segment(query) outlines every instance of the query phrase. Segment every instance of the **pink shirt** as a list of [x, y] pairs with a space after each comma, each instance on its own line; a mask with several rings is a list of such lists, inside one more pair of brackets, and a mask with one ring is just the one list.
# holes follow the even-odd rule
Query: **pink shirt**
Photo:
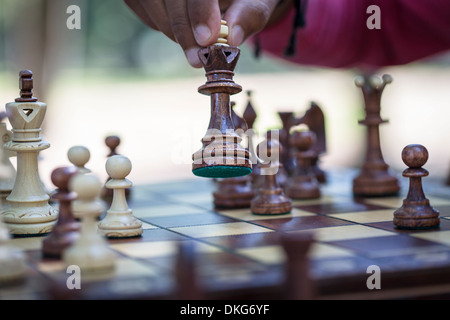
[[[291, 58], [284, 57], [284, 51], [288, 45], [291, 34], [294, 9], [276, 24], [262, 31], [259, 36], [261, 50], [290, 61], [301, 64], [339, 68], [360, 67], [377, 67], [404, 64], [450, 49], [450, 0], [310, 0], [307, 5], [306, 14], [306, 27], [298, 30], [297, 35], [296, 55]], [[367, 29], [366, 20], [373, 14], [365, 12], [370, 5], [377, 5], [380, 9], [381, 29]]]

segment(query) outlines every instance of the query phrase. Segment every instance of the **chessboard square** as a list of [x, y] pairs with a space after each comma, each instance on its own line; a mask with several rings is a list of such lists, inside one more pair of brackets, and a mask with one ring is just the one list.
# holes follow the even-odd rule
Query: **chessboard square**
[[309, 254], [310, 259], [322, 259], [329, 258], [346, 257], [350, 257], [355, 255], [353, 252], [347, 249], [342, 248], [331, 245], [330, 244], [315, 242], [311, 247]]
[[[361, 225], [346, 225], [342, 226], [335, 226], [323, 228], [311, 229], [307, 230], [307, 232], [313, 232], [314, 237], [317, 241], [326, 242], [355, 239], [370, 238], [389, 236], [395, 235], [395, 233], [375, 228], [365, 226]], [[304, 231], [297, 231], [300, 232], [306, 232]]]
[[[161, 257], [172, 256], [176, 254], [178, 250], [179, 241], [154, 241], [152, 242], [145, 242], [125, 243], [111, 244], [110, 247], [115, 250], [129, 257], [133, 258], [137, 258], [144, 259]], [[215, 252], [220, 250], [208, 244], [201, 243], [196, 244], [196, 249], [199, 252]]]
[[275, 219], [287, 217], [311, 216], [316, 214], [295, 208], [292, 208], [290, 213], [275, 215], [261, 215], [253, 214], [249, 209], [227, 210], [223, 211], [219, 211], [220, 214], [226, 216], [236, 219], [243, 220], [243, 221], [264, 220]]
[[158, 227], [149, 223], [145, 222], [146, 221], [142, 221], [142, 229], [144, 230], [153, 229], [157, 229]]
[[329, 214], [328, 216], [341, 219], [359, 223], [369, 223], [385, 221], [392, 221], [393, 217], [394, 209], [385, 209], [383, 210], [376, 210], [356, 212], [346, 213]]
[[249, 258], [252, 260], [260, 262], [269, 265], [278, 265], [284, 263], [286, 260], [286, 255], [283, 249], [278, 245], [273, 245], [271, 246], [266, 246], [250, 248], [242, 248], [237, 250], [237, 253], [244, 256]]
[[225, 216], [219, 215], [215, 213], [206, 212], [204, 213], [190, 214], [178, 215], [174, 216], [174, 215], [159, 217], [142, 218], [143, 220], [163, 228], [199, 225], [213, 224], [231, 222], [235, 221], [235, 220]]
[[403, 198], [398, 196], [396, 197], [384, 197], [368, 198], [364, 200], [365, 202], [369, 204], [387, 207], [391, 208], [396, 209], [402, 206], [403, 202]]
[[257, 220], [253, 221], [253, 223], [270, 228], [276, 230], [283, 231], [306, 230], [341, 225], [346, 225], [352, 223], [346, 221], [325, 216], [317, 215], [310, 215], [312, 216], [289, 217], [281, 217], [277, 219], [265, 220]]
[[311, 212], [316, 212], [314, 213], [328, 215], [334, 213], [357, 212], [364, 211], [382, 209], [386, 209], [386, 207], [378, 205], [366, 203], [362, 201], [355, 201], [350, 198], [344, 201], [338, 201], [330, 203], [326, 203], [310, 205], [297, 205], [294, 207]]
[[321, 197], [313, 199], [293, 199], [292, 202], [293, 206], [313, 205], [326, 204], [337, 202], [345, 202], [352, 201], [349, 198], [341, 196], [324, 194]]
[[437, 231], [422, 232], [411, 234], [412, 237], [414, 237], [446, 245], [450, 245], [450, 230], [443, 231], [439, 230]]
[[163, 216], [175, 215], [190, 214], [196, 213], [209, 212], [204, 209], [188, 205], [170, 204], [161, 206], [141, 207], [133, 209], [133, 215], [138, 218], [154, 217]]
[[268, 232], [273, 232], [273, 230], [248, 223], [244, 222], [232, 222], [228, 223], [225, 223], [209, 225], [182, 227], [170, 228], [170, 230], [189, 236], [197, 238], [213, 237], [218, 236], [228, 236], [233, 235], [253, 233]]
[[260, 233], [240, 234], [239, 235], [225, 236], [209, 237], [204, 239], [205, 242], [228, 249], [244, 248], [266, 246], [279, 245], [280, 241], [280, 235], [275, 232], [264, 232]]

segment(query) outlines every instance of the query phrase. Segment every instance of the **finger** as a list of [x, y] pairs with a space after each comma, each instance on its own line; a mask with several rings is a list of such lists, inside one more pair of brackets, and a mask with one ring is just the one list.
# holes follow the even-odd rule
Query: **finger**
[[155, 30], [160, 30], [158, 28], [147, 13], [140, 0], [124, 0], [125, 4], [132, 10], [141, 21], [151, 28]]
[[198, 54], [199, 47], [194, 37], [190, 21], [189, 19], [187, 6], [186, 1], [174, 0], [165, 0], [166, 9], [170, 25], [171, 25], [172, 31], [176, 40], [183, 49], [187, 59], [189, 63], [193, 66], [198, 68], [201, 67], [201, 63]]
[[156, 27], [156, 30], [158, 30], [165, 34], [169, 38], [176, 42], [176, 40], [169, 21], [167, 12], [164, 0], [140, 0], [141, 7], [145, 13]]
[[211, 45], [216, 41], [219, 36], [221, 15], [218, 0], [187, 0], [187, 7], [190, 20], [194, 36], [196, 41], [199, 46], [204, 47]]
[[225, 13], [223, 19], [227, 21], [230, 29], [230, 33], [228, 37], [228, 44], [235, 46], [239, 46], [250, 36], [263, 29], [270, 17], [278, 1], [279, 0], [252, 1], [254, 0], [235, 0]]

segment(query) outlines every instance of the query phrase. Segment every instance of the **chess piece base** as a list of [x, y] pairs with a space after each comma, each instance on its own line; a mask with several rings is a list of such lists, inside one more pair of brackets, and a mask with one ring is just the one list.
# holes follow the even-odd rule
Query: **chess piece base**
[[3, 221], [7, 226], [11, 234], [18, 236], [44, 235], [50, 233], [57, 220], [58, 215], [58, 211], [50, 205], [46, 205], [39, 207], [28, 208], [26, 207], [15, 207], [13, 202], [9, 202], [7, 205], [7, 210], [2, 212]]
[[105, 218], [98, 223], [98, 233], [108, 238], [123, 238], [138, 237], [142, 235], [143, 231], [142, 224], [139, 220], [132, 216], [132, 211], [133, 210], [129, 209], [123, 212], [119, 212], [108, 210]]
[[403, 229], [422, 229], [437, 228], [440, 224], [439, 211], [430, 206], [428, 200], [424, 201], [412, 202], [405, 203], [398, 209], [394, 213], [394, 217], [393, 222], [396, 228]]
[[260, 190], [259, 194], [251, 202], [251, 210], [253, 214], [262, 215], [271, 215], [286, 214], [291, 212], [292, 208], [292, 201], [287, 197], [283, 193], [282, 189], [277, 189], [268, 191]]
[[361, 175], [357, 177], [353, 180], [353, 194], [357, 196], [378, 196], [397, 195], [400, 190], [400, 187], [397, 178], [389, 175], [387, 172], [383, 174], [373, 175]]

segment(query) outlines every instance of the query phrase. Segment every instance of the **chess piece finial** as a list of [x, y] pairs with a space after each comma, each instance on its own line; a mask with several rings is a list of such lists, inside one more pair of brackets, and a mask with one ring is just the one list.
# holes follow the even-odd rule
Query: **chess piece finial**
[[290, 145], [295, 151], [296, 165], [293, 176], [289, 180], [286, 187], [286, 194], [293, 199], [299, 199], [320, 198], [320, 187], [317, 179], [312, 169], [312, 159], [316, 157], [316, 153], [312, 148], [316, 140], [316, 136], [315, 133], [309, 130], [302, 130], [300, 131], [294, 131], [290, 137]]
[[71, 205], [72, 201], [76, 199], [76, 194], [69, 191], [69, 181], [79, 171], [74, 167], [71, 166], [67, 167], [59, 167], [52, 171], [51, 176], [52, 183], [57, 187], [56, 192], [51, 197], [59, 203], [59, 214], [56, 224], [53, 226], [51, 234], [43, 240], [42, 251], [44, 256], [57, 257], [61, 257], [63, 251], [77, 240], [79, 236], [80, 226], [73, 215]]
[[358, 196], [371, 196], [394, 195], [398, 193], [400, 188], [397, 178], [389, 172], [389, 167], [384, 160], [381, 149], [379, 126], [388, 121], [381, 119], [381, 96], [387, 84], [392, 83], [393, 79], [390, 75], [385, 74], [381, 77], [374, 75], [357, 76], [354, 84], [362, 90], [364, 101], [365, 119], [358, 122], [367, 127], [367, 142], [365, 159], [360, 172], [357, 177], [353, 180], [353, 193]]
[[402, 160], [409, 167], [403, 171], [403, 176], [410, 179], [409, 190], [406, 199], [403, 200], [403, 205], [394, 212], [394, 224], [397, 228], [406, 229], [418, 229], [435, 228], [439, 226], [440, 222], [439, 215], [439, 211], [433, 208], [423, 192], [422, 183], [422, 178], [428, 176], [429, 172], [423, 168], [428, 159], [428, 151], [424, 146], [416, 144], [412, 144], [405, 147], [402, 151]]
[[238, 93], [242, 91], [242, 87], [233, 81], [234, 70], [240, 55], [240, 51], [237, 47], [218, 45], [214, 45], [204, 48], [202, 48], [197, 52], [204, 69], [207, 80], [206, 83], [198, 88], [199, 93], [211, 96], [211, 113], [210, 122], [206, 133], [202, 140], [202, 148], [193, 154], [192, 172], [198, 176], [212, 178], [226, 178], [243, 176], [248, 175], [252, 172], [252, 166], [249, 157], [249, 151], [240, 145], [242, 138], [236, 134], [231, 115], [230, 95]]
[[125, 193], [125, 189], [132, 187], [132, 182], [126, 178], [130, 173], [132, 169], [132, 163], [127, 157], [120, 155], [115, 155], [108, 158], [105, 168], [110, 178], [106, 183], [105, 187], [113, 190], [113, 196], [111, 206], [109, 210], [107, 210], [105, 218], [99, 222], [98, 229], [101, 234], [107, 237], [113, 238], [136, 237], [141, 235], [143, 231], [142, 226], [142, 222], [137, 219], [132, 215], [132, 211], [128, 206]]
[[80, 210], [80, 218], [82, 222], [80, 236], [76, 242], [64, 252], [63, 259], [67, 265], [76, 265], [80, 267], [82, 273], [87, 272], [103, 271], [113, 269], [115, 265], [116, 257], [114, 253], [110, 250], [106, 241], [96, 230], [97, 226], [96, 220], [105, 210], [104, 204], [99, 198], [102, 185], [99, 179], [95, 176], [91, 174], [80, 174], [75, 176], [70, 180], [69, 189], [77, 195], [77, 199], [74, 202]]
[[74, 146], [69, 149], [67, 154], [68, 158], [68, 159], [74, 166], [78, 168], [78, 172], [81, 173], [87, 173], [91, 172], [91, 170], [85, 167], [86, 163], [90, 160], [90, 153], [89, 149], [83, 146]]
[[105, 138], [105, 143], [110, 150], [110, 152], [108, 155], [108, 157], [118, 154], [116, 150], [118, 146], [119, 146], [121, 141], [119, 136], [113, 135], [112, 135]]
[[33, 75], [32, 71], [28, 70], [22, 70], [19, 74], [19, 79], [20, 97], [15, 99], [16, 102], [35, 102], [39, 99], [33, 97], [32, 93], [33, 85]]
[[229, 28], [226, 21], [225, 20], [221, 20], [221, 24], [220, 29], [219, 36], [215, 44], [214, 45], [230, 46], [228, 44], [228, 40], [227, 40], [229, 33]]

